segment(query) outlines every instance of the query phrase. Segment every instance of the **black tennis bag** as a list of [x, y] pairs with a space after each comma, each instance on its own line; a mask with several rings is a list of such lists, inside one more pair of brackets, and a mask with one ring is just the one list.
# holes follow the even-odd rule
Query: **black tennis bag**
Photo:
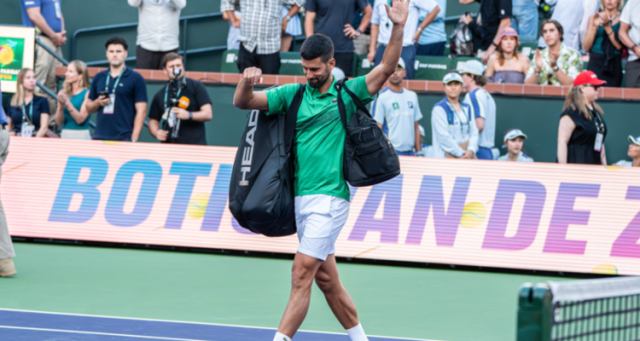
[[271, 237], [286, 236], [296, 233], [294, 202], [294, 172], [292, 147], [298, 110], [301, 102], [305, 86], [301, 85], [290, 106], [286, 115], [268, 115], [264, 112], [255, 110], [249, 114], [249, 120], [236, 155], [231, 177], [229, 191], [229, 208], [233, 216], [241, 226], [253, 232]]
[[[343, 170], [345, 180], [354, 187], [370, 186], [384, 182], [398, 176], [401, 172], [399, 158], [393, 146], [371, 115], [366, 107], [358, 97], [346, 87], [344, 78], [336, 83], [336, 87], [338, 94], [338, 105], [341, 119], [346, 131], [346, 135], [344, 151]], [[357, 107], [356, 112], [347, 124], [346, 108], [343, 101], [341, 87], [345, 90]]]

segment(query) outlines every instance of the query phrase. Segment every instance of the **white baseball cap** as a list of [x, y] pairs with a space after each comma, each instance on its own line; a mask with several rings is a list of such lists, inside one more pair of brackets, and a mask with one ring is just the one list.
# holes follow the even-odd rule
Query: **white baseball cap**
[[460, 83], [464, 83], [460, 74], [456, 72], [449, 72], [444, 76], [443, 81], [444, 84], [447, 84], [451, 82], [456, 81]]
[[634, 139], [634, 137], [630, 135], [628, 138], [631, 143], [632, 141], [632, 143], [640, 146], [640, 135], [639, 137], [635, 137]]
[[398, 66], [399, 66], [406, 70], [405, 63], [403, 59], [401, 57], [398, 62]]
[[462, 64], [462, 69], [457, 71], [461, 74], [470, 74], [478, 76], [482, 76], [484, 72], [485, 68], [483, 64], [479, 61], [475, 60], [470, 60]]
[[522, 137], [525, 139], [527, 138], [526, 134], [525, 134], [519, 129], [513, 129], [506, 133], [504, 137], [504, 143], [505, 141], [514, 139], [518, 137]]

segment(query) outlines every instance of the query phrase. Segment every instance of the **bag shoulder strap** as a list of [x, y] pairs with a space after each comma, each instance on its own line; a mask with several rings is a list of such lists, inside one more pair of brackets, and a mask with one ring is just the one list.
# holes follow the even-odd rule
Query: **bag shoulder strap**
[[285, 132], [284, 136], [285, 140], [285, 149], [287, 154], [289, 154], [292, 147], [295, 134], [295, 128], [297, 120], [297, 116], [299, 108], [303, 99], [306, 86], [306, 84], [300, 84], [300, 86], [288, 108], [285, 119]]
[[342, 79], [336, 82], [335, 87], [337, 91], [338, 102], [338, 106], [342, 122], [346, 131], [347, 125], [347, 121], [346, 110], [342, 96], [342, 89], [344, 89], [352, 100], [358, 109], [362, 111], [372, 118], [370, 113], [364, 104], [346, 85], [346, 79]]

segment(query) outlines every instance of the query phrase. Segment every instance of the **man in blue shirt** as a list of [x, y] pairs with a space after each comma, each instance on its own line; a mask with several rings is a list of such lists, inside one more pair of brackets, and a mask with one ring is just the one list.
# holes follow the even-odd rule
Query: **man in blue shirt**
[[[440, 10], [430, 24], [423, 30], [420, 33], [419, 39], [417, 41], [418, 44], [416, 50], [416, 55], [435, 56], [443, 56], [447, 39], [445, 31], [445, 22], [444, 22], [446, 11], [447, 0], [436, 0], [437, 3]], [[421, 9], [419, 15], [420, 24], [426, 20], [429, 21], [430, 13]]]
[[107, 50], [106, 54], [110, 66], [109, 69], [96, 74], [93, 80], [87, 103], [89, 113], [97, 112], [96, 128], [92, 139], [99, 140], [128, 141], [136, 142], [139, 138], [147, 111], [147, 98], [146, 85], [142, 76], [125, 65], [125, 60], [128, 54], [128, 46], [125, 40], [119, 37], [115, 37], [108, 40], [105, 45]]
[[[1, 202], [0, 203], [0, 277], [7, 277], [15, 275], [16, 271], [11, 257], [15, 257], [15, 253], [13, 247], [11, 238], [9, 234], [5, 214]], [[9, 123], [0, 101], [0, 168], [8, 155], [9, 135]], [[0, 99], [2, 98], [2, 94], [0, 90]], [[2, 174], [1, 168], [0, 170], [0, 174]]]
[[[61, 0], [20, 0], [23, 25], [29, 27], [34, 27], [36, 30], [36, 36], [41, 42], [62, 57], [61, 47], [65, 44], [67, 39], [61, 7]], [[50, 90], [55, 91], [55, 68], [63, 65], [42, 47], [36, 43], [35, 51], [36, 55], [35, 66], [36, 80], [41, 83]], [[53, 99], [48, 97], [50, 108], [54, 108], [55, 102]], [[36, 91], [45, 94], [38, 87]]]

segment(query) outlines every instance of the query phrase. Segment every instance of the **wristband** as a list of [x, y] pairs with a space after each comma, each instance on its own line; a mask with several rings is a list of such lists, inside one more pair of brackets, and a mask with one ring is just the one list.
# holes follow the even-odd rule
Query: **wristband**
[[193, 113], [191, 112], [189, 112], [189, 120], [193, 120]]
[[491, 45], [492, 45], [496, 47], [497, 47], [497, 44], [496, 43], [492, 41]]
[[418, 27], [417, 30], [419, 32], [423, 31], [422, 30], [422, 28]]
[[285, 18], [288, 20], [292, 19], [291, 18], [291, 16], [287, 15]]
[[363, 34], [363, 33], [359, 28], [355, 30], [357, 31], [357, 32], [361, 34]]
[[551, 70], [553, 70], [553, 72], [556, 72], [560, 70], [560, 68], [561, 67], [557, 66]]

